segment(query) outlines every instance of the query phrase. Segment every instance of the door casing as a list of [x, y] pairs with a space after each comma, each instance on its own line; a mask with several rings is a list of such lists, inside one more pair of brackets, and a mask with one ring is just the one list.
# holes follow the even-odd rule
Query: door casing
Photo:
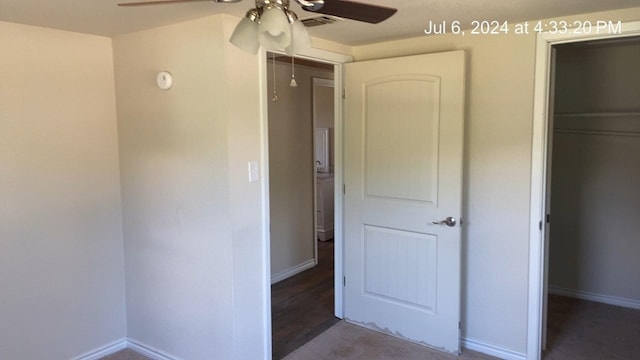
[[[262, 175], [260, 184], [262, 196], [262, 233], [263, 259], [262, 264], [263, 286], [262, 310], [265, 315], [261, 324], [263, 335], [263, 359], [272, 360], [271, 288], [270, 217], [269, 170], [268, 106], [268, 93], [267, 78], [268, 72], [266, 50], [261, 48], [257, 56], [261, 59], [259, 63], [260, 111], [261, 152], [260, 157], [260, 168]], [[343, 82], [342, 64], [353, 61], [353, 57], [320, 49], [310, 48], [297, 55], [295, 57], [334, 65], [334, 174], [335, 184], [343, 184], [342, 148], [343, 140], [342, 94]], [[334, 315], [339, 318], [343, 318], [343, 291], [342, 287], [343, 269], [343, 244], [342, 217], [343, 207], [342, 186], [335, 186], [334, 241], [334, 269], [335, 311]]]

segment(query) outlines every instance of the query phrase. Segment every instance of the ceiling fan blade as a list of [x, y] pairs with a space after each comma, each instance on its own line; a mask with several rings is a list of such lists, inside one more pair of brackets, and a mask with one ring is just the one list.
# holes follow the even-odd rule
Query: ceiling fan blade
[[191, 2], [208, 1], [213, 2], [217, 2], [214, 0], [156, 0], [152, 1], [142, 2], [122, 3], [119, 3], [118, 6], [140, 6], [155, 5], [170, 4], [174, 3]]
[[342, 0], [323, 0], [324, 4], [316, 10], [312, 8], [303, 6], [302, 8], [307, 11], [320, 13], [369, 23], [376, 24], [385, 20], [397, 12], [397, 9], [389, 7], [374, 5], [352, 1]]

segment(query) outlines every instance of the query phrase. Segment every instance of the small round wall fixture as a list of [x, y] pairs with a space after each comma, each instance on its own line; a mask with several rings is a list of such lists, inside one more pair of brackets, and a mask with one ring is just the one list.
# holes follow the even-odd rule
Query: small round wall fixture
[[167, 71], [162, 71], [160, 72], [159, 72], [156, 79], [158, 87], [163, 90], [167, 90], [171, 88], [173, 83], [173, 79], [171, 73]]

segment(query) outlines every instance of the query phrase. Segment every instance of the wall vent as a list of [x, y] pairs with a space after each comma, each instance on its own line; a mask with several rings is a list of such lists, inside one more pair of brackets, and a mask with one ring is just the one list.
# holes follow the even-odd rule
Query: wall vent
[[307, 27], [311, 27], [329, 24], [335, 23], [337, 21], [341, 19], [333, 17], [322, 15], [321, 16], [317, 16], [308, 18], [305, 18], [300, 20], [306, 28]]

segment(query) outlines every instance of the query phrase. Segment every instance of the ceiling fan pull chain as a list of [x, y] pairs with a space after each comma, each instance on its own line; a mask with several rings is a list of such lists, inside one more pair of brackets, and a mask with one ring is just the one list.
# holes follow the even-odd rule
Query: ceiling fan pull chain
[[[297, 83], [295, 77], [295, 63], [294, 59], [295, 59], [293, 54], [291, 54], [291, 64], [292, 68], [291, 69], [292, 75], [290, 83], [290, 87], [294, 88], [297, 87]], [[291, 42], [293, 45], [293, 32], [294, 34], [293, 30], [291, 33], [292, 38]]]
[[276, 88], [276, 64], [275, 60], [276, 56], [275, 53], [272, 53], [272, 63], [273, 83], [273, 91], [271, 100], [274, 102], [278, 100], [278, 98]]
[[293, 56], [291, 57], [292, 61], [292, 76], [290, 84], [290, 87], [294, 88], [297, 87], [297, 83], [295, 77], [295, 72], [294, 68], [295, 68], [294, 62], [294, 58]]

